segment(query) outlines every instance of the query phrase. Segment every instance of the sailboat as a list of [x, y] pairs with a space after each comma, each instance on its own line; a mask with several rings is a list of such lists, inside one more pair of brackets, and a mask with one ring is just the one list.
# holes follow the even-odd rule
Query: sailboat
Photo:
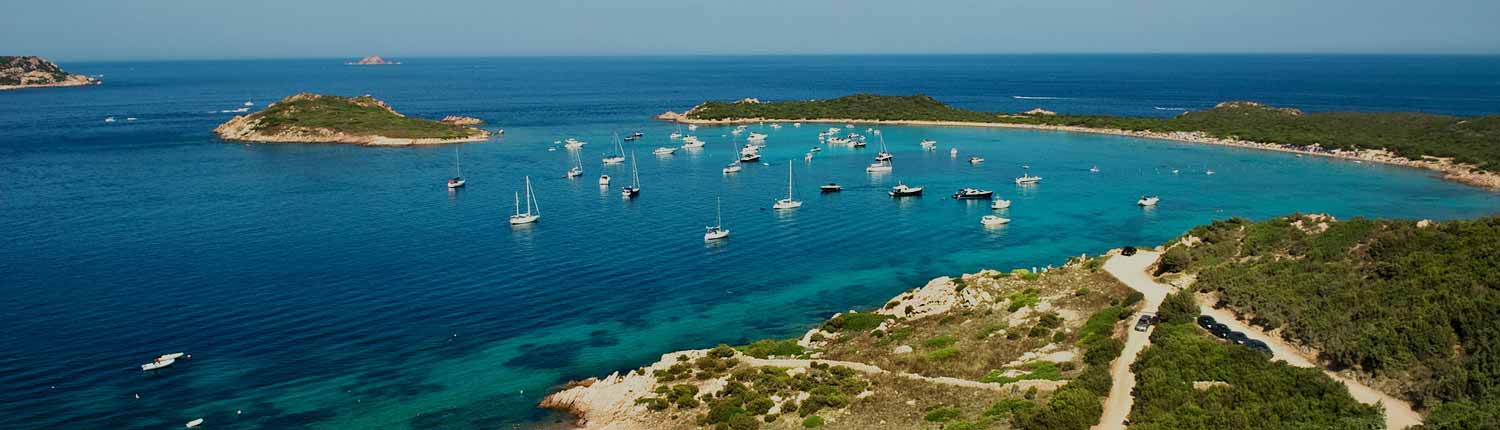
[[616, 151], [615, 155], [610, 155], [603, 158], [603, 163], [607, 165], [623, 163], [625, 160], [623, 153], [623, 149], [617, 132], [614, 136], [614, 142], [616, 147]]
[[573, 178], [581, 176], [583, 173], [581, 166], [581, 157], [575, 157], [575, 165], [568, 170], [567, 174], [567, 178]]
[[513, 225], [517, 225], [533, 223], [539, 220], [540, 216], [540, 210], [539, 205], [536, 200], [535, 195], [529, 180], [529, 175], [525, 179], [526, 207], [526, 212], [521, 212], [520, 196], [518, 192], [515, 201], [515, 213], [509, 217], [509, 223]]
[[889, 152], [883, 139], [883, 135], [879, 135], [880, 139], [881, 146], [880, 151], [874, 159], [878, 162], [884, 162], [889, 161], [893, 158], [893, 154]]
[[716, 225], [707, 227], [704, 236], [704, 241], [711, 241], [721, 239], [726, 237], [730, 234], [729, 230], [722, 227], [721, 207], [720, 200], [716, 198]]
[[446, 186], [450, 189], [460, 188], [466, 186], [466, 180], [464, 180], [461, 174], [461, 169], [458, 150], [455, 146], [455, 176], [449, 179]]
[[625, 198], [632, 198], [638, 196], [640, 192], [639, 181], [636, 159], [634, 153], [632, 153], [631, 162], [631, 169], [632, 185], [622, 188], [622, 196]]
[[793, 163], [789, 159], [788, 164], [788, 194], [786, 198], [777, 200], [772, 209], [782, 210], [799, 208], [803, 202], [793, 199], [793, 182], [792, 169]]

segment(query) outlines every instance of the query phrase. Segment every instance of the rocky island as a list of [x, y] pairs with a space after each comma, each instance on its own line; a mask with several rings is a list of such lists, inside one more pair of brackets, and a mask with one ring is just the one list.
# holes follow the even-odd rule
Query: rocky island
[[1210, 109], [1186, 112], [1171, 118], [1063, 114], [1037, 108], [1023, 113], [984, 112], [955, 108], [924, 95], [898, 96], [859, 94], [824, 100], [762, 102], [755, 99], [705, 102], [683, 113], [665, 112], [657, 119], [694, 124], [724, 124], [768, 121], [885, 124], [928, 126], [991, 127], [1106, 134], [1287, 152], [1421, 168], [1440, 172], [1445, 179], [1500, 191], [1500, 115], [1463, 117], [1407, 112], [1309, 112], [1244, 101], [1223, 102]]
[[37, 56], [0, 56], [0, 90], [7, 90], [29, 88], [81, 86], [100, 84], [99, 80], [88, 76], [68, 73], [52, 62]]
[[401, 64], [398, 62], [388, 61], [380, 56], [367, 56], [357, 61], [345, 63], [347, 65], [394, 65]]
[[253, 142], [304, 143], [341, 143], [367, 145], [415, 145], [483, 141], [491, 135], [488, 131], [462, 125], [405, 116], [396, 112], [385, 103], [370, 96], [347, 97], [301, 93], [286, 98], [250, 115], [239, 115], [214, 129], [215, 133], [225, 140]]

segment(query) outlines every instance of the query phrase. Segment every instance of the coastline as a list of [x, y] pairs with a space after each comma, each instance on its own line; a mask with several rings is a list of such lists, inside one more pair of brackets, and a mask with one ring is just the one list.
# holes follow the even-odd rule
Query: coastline
[[102, 81], [82, 75], [70, 75], [68, 79], [58, 82], [43, 84], [4, 85], [0, 85], [0, 91], [39, 88], [73, 87], [78, 86], [101, 85]]
[[1000, 128], [1109, 135], [1223, 146], [1327, 157], [1362, 162], [1369, 162], [1427, 170], [1439, 173], [1443, 179], [1500, 193], [1500, 173], [1479, 171], [1473, 165], [1457, 164], [1445, 159], [1433, 158], [1413, 160], [1398, 156], [1385, 150], [1334, 151], [1326, 152], [1312, 151], [1288, 145], [1212, 137], [1202, 132], [1162, 132], [1051, 125], [949, 121], [901, 120], [813, 119], [788, 120], [755, 118], [745, 119], [705, 120], [688, 118], [683, 114], [668, 113], [656, 116], [658, 119], [687, 124], [706, 125], [723, 125], [768, 122], [789, 123], [793, 122], [812, 123], [900, 125], [940, 127], [961, 127]]

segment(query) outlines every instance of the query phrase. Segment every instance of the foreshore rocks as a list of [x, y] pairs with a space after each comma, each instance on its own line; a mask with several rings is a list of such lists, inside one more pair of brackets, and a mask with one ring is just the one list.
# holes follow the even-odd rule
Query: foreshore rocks
[[9, 90], [29, 88], [62, 87], [96, 85], [102, 83], [97, 79], [88, 76], [67, 73], [54, 63], [40, 57], [32, 56], [0, 56], [0, 90]]
[[454, 125], [467, 126], [484, 124], [483, 120], [477, 118], [464, 116], [455, 116], [451, 115], [445, 117], [439, 121], [441, 122]]

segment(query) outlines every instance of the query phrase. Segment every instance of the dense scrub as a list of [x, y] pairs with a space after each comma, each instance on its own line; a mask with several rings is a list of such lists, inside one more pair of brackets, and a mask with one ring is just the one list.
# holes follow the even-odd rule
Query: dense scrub
[[298, 128], [324, 129], [358, 135], [374, 135], [395, 138], [431, 138], [450, 139], [467, 137], [479, 133], [475, 129], [424, 119], [407, 117], [397, 114], [379, 101], [367, 96], [351, 97], [305, 94], [297, 94], [272, 105], [251, 117], [259, 120], [258, 130], [272, 134], [287, 129]]
[[[1293, 367], [1282, 362], [1270, 362], [1263, 353], [1219, 341], [1189, 322], [1159, 324], [1152, 336], [1152, 345], [1143, 351], [1133, 365], [1137, 378], [1135, 402], [1131, 412], [1131, 428], [1139, 430], [1332, 429], [1364, 430], [1384, 427], [1381, 411], [1375, 406], [1361, 404], [1351, 397], [1346, 388], [1317, 369]], [[1204, 389], [1195, 388], [1194, 382], [1211, 382], [1215, 384]]]
[[1430, 428], [1462, 428], [1464, 420], [1500, 416], [1500, 218], [1425, 224], [1410, 221], [1330, 220], [1325, 217], [1295, 215], [1257, 223], [1235, 218], [1196, 228], [1187, 234], [1202, 241], [1191, 248], [1178, 244], [1168, 254], [1177, 253], [1177, 270], [1197, 273], [1196, 289], [1218, 295], [1221, 304], [1250, 317], [1253, 324], [1283, 330], [1286, 337], [1321, 350], [1321, 358], [1335, 368], [1351, 368], [1368, 374], [1389, 391], [1398, 391], [1431, 412]]
[[707, 102], [688, 114], [691, 118], [712, 120], [757, 118], [790, 120], [809, 119], [904, 120], [986, 122], [1072, 126], [1160, 132], [1203, 132], [1213, 136], [1304, 147], [1314, 145], [1324, 149], [1370, 149], [1385, 148], [1407, 158], [1418, 159], [1424, 156], [1451, 157], [1460, 162], [1476, 164], [1483, 170], [1500, 170], [1500, 116], [1464, 118], [1420, 113], [1379, 113], [1345, 112], [1304, 113], [1291, 109], [1280, 109], [1252, 103], [1225, 103], [1212, 109], [1185, 113], [1173, 118], [1155, 118], [1073, 115], [1010, 115], [972, 111], [950, 107], [927, 96], [888, 96], [858, 94], [827, 100], [750, 103]]

